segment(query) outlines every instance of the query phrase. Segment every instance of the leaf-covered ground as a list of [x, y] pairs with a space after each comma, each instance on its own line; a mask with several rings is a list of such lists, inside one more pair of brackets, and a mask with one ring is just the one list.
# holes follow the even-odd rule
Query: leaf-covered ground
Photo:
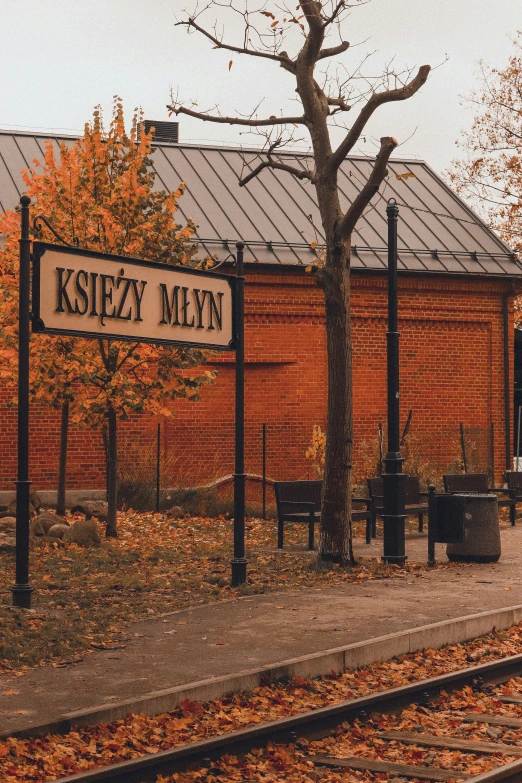
[[[44, 782], [97, 766], [101, 766], [305, 711], [501, 657], [520, 653], [522, 649], [522, 624], [507, 631], [492, 633], [468, 643], [414, 653], [355, 671], [308, 680], [297, 678], [286, 684], [269, 682], [249, 693], [237, 693], [203, 704], [187, 700], [172, 712], [153, 717], [131, 714], [127, 719], [73, 731], [67, 735], [51, 735], [41, 738], [24, 740], [11, 738], [0, 742], [0, 779], [5, 783]], [[289, 746], [271, 745], [240, 760], [230, 757], [220, 760], [211, 768], [204, 766], [168, 778], [169, 783], [236, 783], [247, 781], [262, 783], [284, 779], [286, 783], [311, 783], [318, 778], [306, 756], [325, 752], [335, 756], [363, 755], [369, 758], [400, 759], [396, 743], [382, 743], [376, 732], [389, 728], [446, 733], [492, 741], [486, 726], [471, 723], [460, 729], [458, 714], [487, 712], [522, 717], [522, 706], [502, 704], [493, 694], [477, 693], [466, 687], [460, 694], [441, 694], [435, 706], [439, 712], [421, 705], [410, 706], [398, 716], [374, 717], [367, 723], [343, 724], [337, 737]], [[494, 760], [453, 751], [437, 751], [411, 745], [407, 751], [409, 763], [429, 762], [456, 771], [471, 763], [477, 773], [493, 766]], [[321, 781], [351, 781], [372, 779], [367, 773], [328, 771], [320, 772]], [[497, 733], [507, 739], [522, 740], [522, 730], [505, 729]], [[522, 692], [521, 678], [499, 688], [504, 692]], [[447, 724], [448, 709], [459, 710]]]
[[[289, 527], [285, 534], [285, 547], [300, 543], [303, 549], [277, 551], [274, 521], [248, 520], [247, 525], [248, 583], [239, 589], [230, 588], [230, 569], [232, 521], [224, 518], [185, 518], [173, 521], [161, 514], [119, 513], [119, 539], [104, 539], [102, 547], [85, 550], [73, 545], [52, 544], [35, 539], [31, 554], [31, 580], [35, 590], [32, 615], [11, 611], [11, 586], [14, 581], [13, 556], [0, 552], [0, 672], [48, 663], [59, 666], [86, 651], [124, 643], [125, 628], [129, 621], [209, 602], [249, 594], [391, 577], [405, 571], [384, 566], [376, 560], [363, 560], [356, 568], [322, 567], [317, 565], [315, 553], [306, 551], [307, 526]], [[420, 570], [423, 566], [411, 563], [405, 567], [410, 572]]]

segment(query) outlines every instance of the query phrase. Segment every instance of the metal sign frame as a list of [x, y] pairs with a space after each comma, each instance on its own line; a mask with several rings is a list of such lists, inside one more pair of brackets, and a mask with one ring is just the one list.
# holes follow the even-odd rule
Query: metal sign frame
[[[172, 271], [182, 271], [203, 278], [223, 279], [230, 285], [232, 296], [232, 338], [227, 346], [191, 343], [172, 340], [153, 340], [105, 333], [46, 328], [41, 321], [39, 309], [41, 273], [40, 260], [45, 250], [51, 247], [59, 252], [85, 255], [137, 266], [168, 269], [169, 265], [84, 250], [74, 246], [32, 242], [30, 235], [30, 198], [25, 195], [20, 198], [21, 219], [19, 285], [18, 397], [16, 517], [15, 581], [11, 588], [13, 606], [30, 610], [33, 590], [30, 580], [29, 564], [30, 530], [29, 429], [29, 349], [31, 320], [34, 332], [44, 332], [54, 334], [67, 334], [87, 339], [102, 338], [168, 345], [178, 345], [215, 350], [235, 350], [235, 448], [233, 546], [233, 556], [231, 560], [231, 585], [236, 586], [245, 583], [247, 575], [247, 560], [245, 556], [245, 496], [244, 445], [244, 269], [243, 262], [244, 242], [236, 242], [237, 255], [229, 254], [235, 261], [236, 277], [173, 266]], [[31, 298], [31, 261], [33, 262], [32, 303]], [[43, 216], [38, 216], [41, 220], [50, 225]]]
[[[235, 277], [218, 273], [162, 263], [147, 261], [131, 257], [116, 255], [74, 247], [34, 241], [33, 245], [32, 260], [32, 282], [31, 313], [32, 333], [63, 334], [86, 339], [97, 338], [125, 341], [188, 347], [213, 350], [236, 350], [236, 308], [237, 286]], [[92, 331], [47, 327], [41, 318], [40, 295], [43, 263], [41, 259], [48, 250], [59, 253], [104, 261], [110, 264], [156, 270], [169, 273], [184, 274], [203, 280], [220, 280], [226, 282], [231, 290], [232, 328], [232, 338], [227, 345], [205, 342], [188, 341], [145, 337], [141, 338], [135, 335], [124, 335], [103, 330]], [[107, 321], [112, 320], [107, 315]]]

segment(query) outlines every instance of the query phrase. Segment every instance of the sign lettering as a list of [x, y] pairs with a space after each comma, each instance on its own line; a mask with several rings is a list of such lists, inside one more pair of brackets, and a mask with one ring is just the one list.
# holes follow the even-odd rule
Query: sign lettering
[[75, 334], [87, 336], [192, 345], [226, 349], [233, 348], [233, 279], [213, 273], [113, 256], [72, 248], [42, 243], [34, 243], [33, 302], [33, 331]]

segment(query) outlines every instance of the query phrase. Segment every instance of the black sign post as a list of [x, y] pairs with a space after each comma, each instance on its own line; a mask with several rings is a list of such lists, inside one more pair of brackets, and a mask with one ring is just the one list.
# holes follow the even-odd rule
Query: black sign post
[[235, 312], [236, 358], [235, 381], [235, 461], [234, 484], [234, 550], [231, 562], [231, 586], [238, 586], [246, 582], [247, 561], [245, 557], [245, 484], [244, 461], [244, 284], [245, 280], [244, 275], [243, 259], [244, 243], [238, 242], [236, 246], [237, 251], [236, 262], [236, 297]]
[[27, 609], [31, 607], [31, 595], [33, 589], [29, 582], [30, 501], [29, 460], [29, 345], [30, 291], [30, 265], [31, 243], [29, 234], [30, 216], [29, 206], [31, 201], [27, 195], [20, 198], [21, 208], [20, 268], [19, 279], [19, 338], [18, 373], [18, 462], [16, 488], [16, 560], [15, 583], [12, 588], [13, 606]]
[[406, 559], [405, 550], [404, 476], [402, 472], [403, 459], [400, 452], [399, 411], [399, 341], [398, 320], [397, 267], [397, 226], [399, 210], [394, 199], [390, 199], [387, 208], [388, 230], [388, 324], [387, 343], [388, 451], [384, 460], [385, 470], [383, 477], [383, 512], [384, 544], [383, 559], [385, 563], [402, 565]]

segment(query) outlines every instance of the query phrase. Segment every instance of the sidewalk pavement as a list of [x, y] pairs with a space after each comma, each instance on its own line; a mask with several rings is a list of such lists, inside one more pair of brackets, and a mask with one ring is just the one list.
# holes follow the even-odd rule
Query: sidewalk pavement
[[[58, 720], [66, 712], [142, 696], [150, 692], [212, 677], [238, 673], [307, 654], [315, 653], [436, 622], [490, 610], [522, 604], [522, 526], [502, 530], [502, 555], [499, 563], [462, 566], [381, 580], [350, 583], [330, 588], [308, 588], [298, 591], [265, 594], [210, 604], [131, 624], [128, 630], [129, 641], [124, 649], [98, 651], [87, 656], [80, 663], [63, 668], [41, 667], [21, 677], [0, 676], [0, 734]], [[411, 561], [426, 561], [427, 541], [425, 535], [407, 539], [407, 553]], [[382, 540], [367, 545], [356, 541], [356, 555], [381, 556]], [[445, 562], [444, 546], [437, 546], [437, 559]]]

